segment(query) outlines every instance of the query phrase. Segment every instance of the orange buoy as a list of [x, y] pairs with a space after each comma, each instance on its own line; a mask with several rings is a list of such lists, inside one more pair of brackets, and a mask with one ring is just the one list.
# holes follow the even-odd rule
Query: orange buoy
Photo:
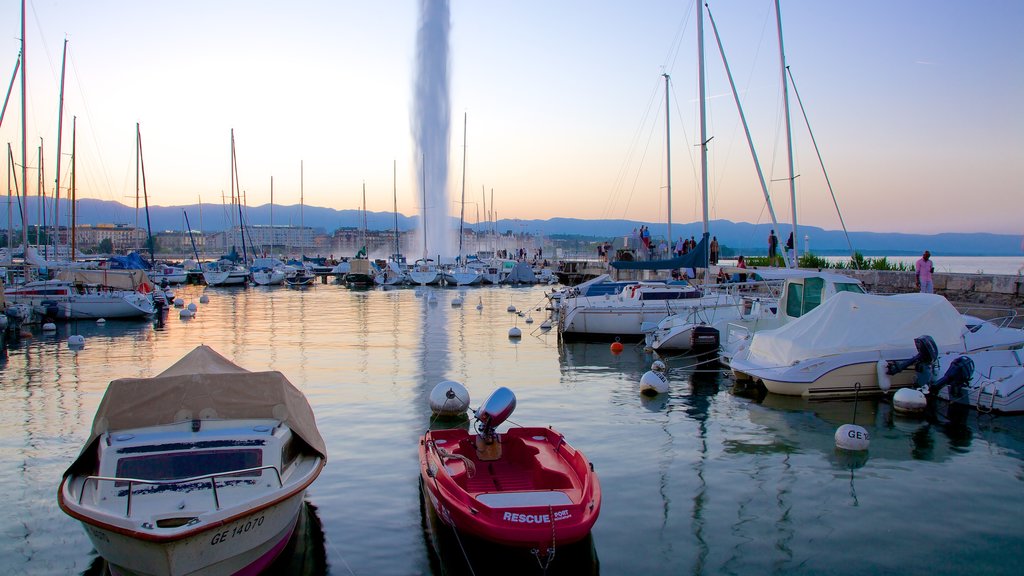
[[610, 349], [613, 354], [618, 355], [623, 351], [624, 347], [622, 343], [617, 339], [611, 344]]

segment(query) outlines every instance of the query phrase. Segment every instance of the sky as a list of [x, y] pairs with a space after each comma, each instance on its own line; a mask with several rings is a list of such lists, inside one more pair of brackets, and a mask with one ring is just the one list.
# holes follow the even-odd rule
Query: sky
[[[67, 40], [60, 196], [68, 195], [72, 117], [76, 117], [77, 196], [136, 203], [136, 122], [141, 130], [149, 204], [220, 203], [231, 192], [230, 135], [234, 129], [239, 181], [247, 204], [254, 206], [274, 203], [304, 204], [344, 209], [360, 208], [364, 183], [369, 211], [390, 211], [396, 189], [399, 213], [417, 214], [420, 192], [412, 123], [419, 3], [413, 0], [276, 2], [245, 0], [155, 2], [28, 0], [26, 10], [29, 191], [35, 194], [40, 138], [47, 194], [54, 194], [62, 41]], [[692, 1], [520, 0], [513, 2], [450, 2], [450, 111], [448, 201], [455, 215], [465, 187], [467, 222], [486, 219], [484, 201], [501, 219], [604, 218], [657, 222], [701, 221], [695, 6]], [[785, 55], [836, 200], [829, 190], [793, 88], [789, 86], [798, 222], [827, 229], [840, 229], [836, 203], [849, 230], [918, 233], [963, 232], [1022, 233], [1021, 200], [1024, 196], [1024, 3], [1018, 0], [782, 1], [781, 10]], [[768, 0], [709, 1], [778, 219], [792, 221], [774, 1]], [[705, 15], [710, 218], [760, 223], [771, 221], [710, 23]], [[0, 0], [0, 80], [6, 89], [20, 52], [20, 1]], [[21, 93], [18, 79], [0, 127], [0, 143], [21, 163]], [[672, 210], [668, 213], [664, 72], [670, 75]]]

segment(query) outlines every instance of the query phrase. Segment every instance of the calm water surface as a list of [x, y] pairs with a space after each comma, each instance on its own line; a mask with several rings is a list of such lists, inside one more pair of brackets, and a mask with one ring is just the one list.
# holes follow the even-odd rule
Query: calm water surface
[[[590, 543], [560, 549], [549, 574], [1024, 574], [1024, 425], [1019, 417], [971, 416], [966, 430], [954, 430], [893, 416], [887, 404], [860, 402], [856, 420], [874, 435], [866, 460], [837, 454], [832, 437], [837, 427], [852, 420], [852, 402], [812, 403], [771, 396], [758, 400], [731, 393], [726, 379], [714, 371], [693, 372], [691, 358], [669, 358], [672, 392], [650, 401], [638, 395], [638, 381], [653, 359], [635, 347], [613, 356], [607, 344], [560, 345], [557, 336], [537, 331], [543, 313], [533, 310], [534, 325], [505, 312], [510, 302], [522, 310], [544, 305], [544, 287], [467, 289], [465, 307], [450, 307], [455, 290], [415, 290], [353, 292], [339, 286], [321, 285], [300, 291], [283, 288], [213, 289], [193, 320], [181, 321], [174, 309], [162, 327], [153, 322], [61, 325], [56, 336], [37, 334], [14, 344], [0, 365], [0, 477], [2, 481], [0, 559], [9, 574], [92, 574], [100, 565], [80, 525], [59, 511], [55, 495], [62, 473], [80, 449], [106, 384], [113, 378], [156, 375], [198, 344], [207, 344], [249, 370], [280, 370], [310, 399], [329, 450], [329, 464], [308, 492], [312, 518], [323, 532], [306, 544], [326, 559], [326, 569], [309, 562], [295, 572], [342, 574], [493, 574], [513, 565], [516, 573], [541, 573], [530, 558], [480, 551], [467, 541], [470, 568], [447, 530], [428, 533], [431, 520], [420, 505], [416, 448], [419, 437], [431, 424], [427, 396], [438, 380], [454, 379], [467, 385], [476, 407], [497, 386], [509, 386], [519, 399], [512, 421], [525, 425], [553, 425], [593, 461], [603, 486], [603, 508]], [[69, 333], [84, 334], [87, 348], [75, 354], [63, 344]], [[521, 342], [510, 342], [506, 332], [515, 323], [525, 332]], [[186, 302], [198, 302], [200, 287], [182, 289]]]

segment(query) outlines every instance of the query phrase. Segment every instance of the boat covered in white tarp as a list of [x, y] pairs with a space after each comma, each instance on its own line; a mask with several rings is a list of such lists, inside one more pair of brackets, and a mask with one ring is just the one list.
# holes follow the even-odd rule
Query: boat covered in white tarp
[[773, 366], [788, 366], [796, 362], [824, 356], [865, 350], [906, 349], [920, 335], [930, 335], [939, 347], [949, 349], [963, 345], [964, 319], [944, 297], [926, 294], [911, 294], [884, 296], [843, 292], [828, 299], [808, 314], [777, 329], [756, 333], [750, 345], [749, 360]]
[[876, 393], [889, 389], [914, 385], [916, 380], [911, 370], [885, 376], [891, 362], [916, 357], [915, 341], [924, 336], [931, 337], [938, 353], [967, 353], [984, 350], [1019, 348], [1024, 345], [1024, 331], [962, 315], [942, 296], [930, 294], [908, 294], [885, 296], [843, 292], [837, 294], [803, 316], [778, 328], [754, 333], [749, 348], [738, 351], [729, 364], [738, 383], [750, 380], [762, 384], [771, 393], [817, 397], [852, 395], [857, 392]]

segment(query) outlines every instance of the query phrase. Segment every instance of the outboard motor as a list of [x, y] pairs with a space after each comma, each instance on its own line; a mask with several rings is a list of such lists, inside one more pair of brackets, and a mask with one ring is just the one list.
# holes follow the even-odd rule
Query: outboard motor
[[39, 303], [42, 310], [42, 315], [46, 321], [52, 321], [57, 318], [59, 311], [58, 303], [53, 300], [44, 300]]
[[476, 442], [477, 456], [482, 460], [495, 460], [501, 457], [501, 447], [494, 429], [505, 421], [512, 413], [516, 406], [516, 398], [512, 391], [505, 387], [500, 387], [493, 392], [475, 412], [478, 433]]
[[[914, 365], [917, 373], [917, 386], [927, 386], [931, 384], [933, 376], [932, 377], [931, 365], [938, 359], [938, 348], [933, 338], [927, 334], [913, 340], [918, 352], [914, 357], [904, 360], [886, 361], [884, 376], [893, 376]], [[883, 383], [887, 378], [880, 378], [879, 384], [883, 391], [888, 391], [888, 382]]]
[[968, 387], [974, 372], [974, 363], [972, 359], [966, 356], [961, 356], [952, 361], [946, 372], [940, 379], [929, 385], [929, 395], [935, 395], [944, 387], [949, 387], [949, 398], [951, 403], [967, 403], [967, 396], [964, 391], [964, 388]]
[[720, 343], [720, 335], [717, 329], [707, 325], [702, 324], [694, 327], [691, 333], [691, 349], [698, 354], [706, 354], [718, 351]]

